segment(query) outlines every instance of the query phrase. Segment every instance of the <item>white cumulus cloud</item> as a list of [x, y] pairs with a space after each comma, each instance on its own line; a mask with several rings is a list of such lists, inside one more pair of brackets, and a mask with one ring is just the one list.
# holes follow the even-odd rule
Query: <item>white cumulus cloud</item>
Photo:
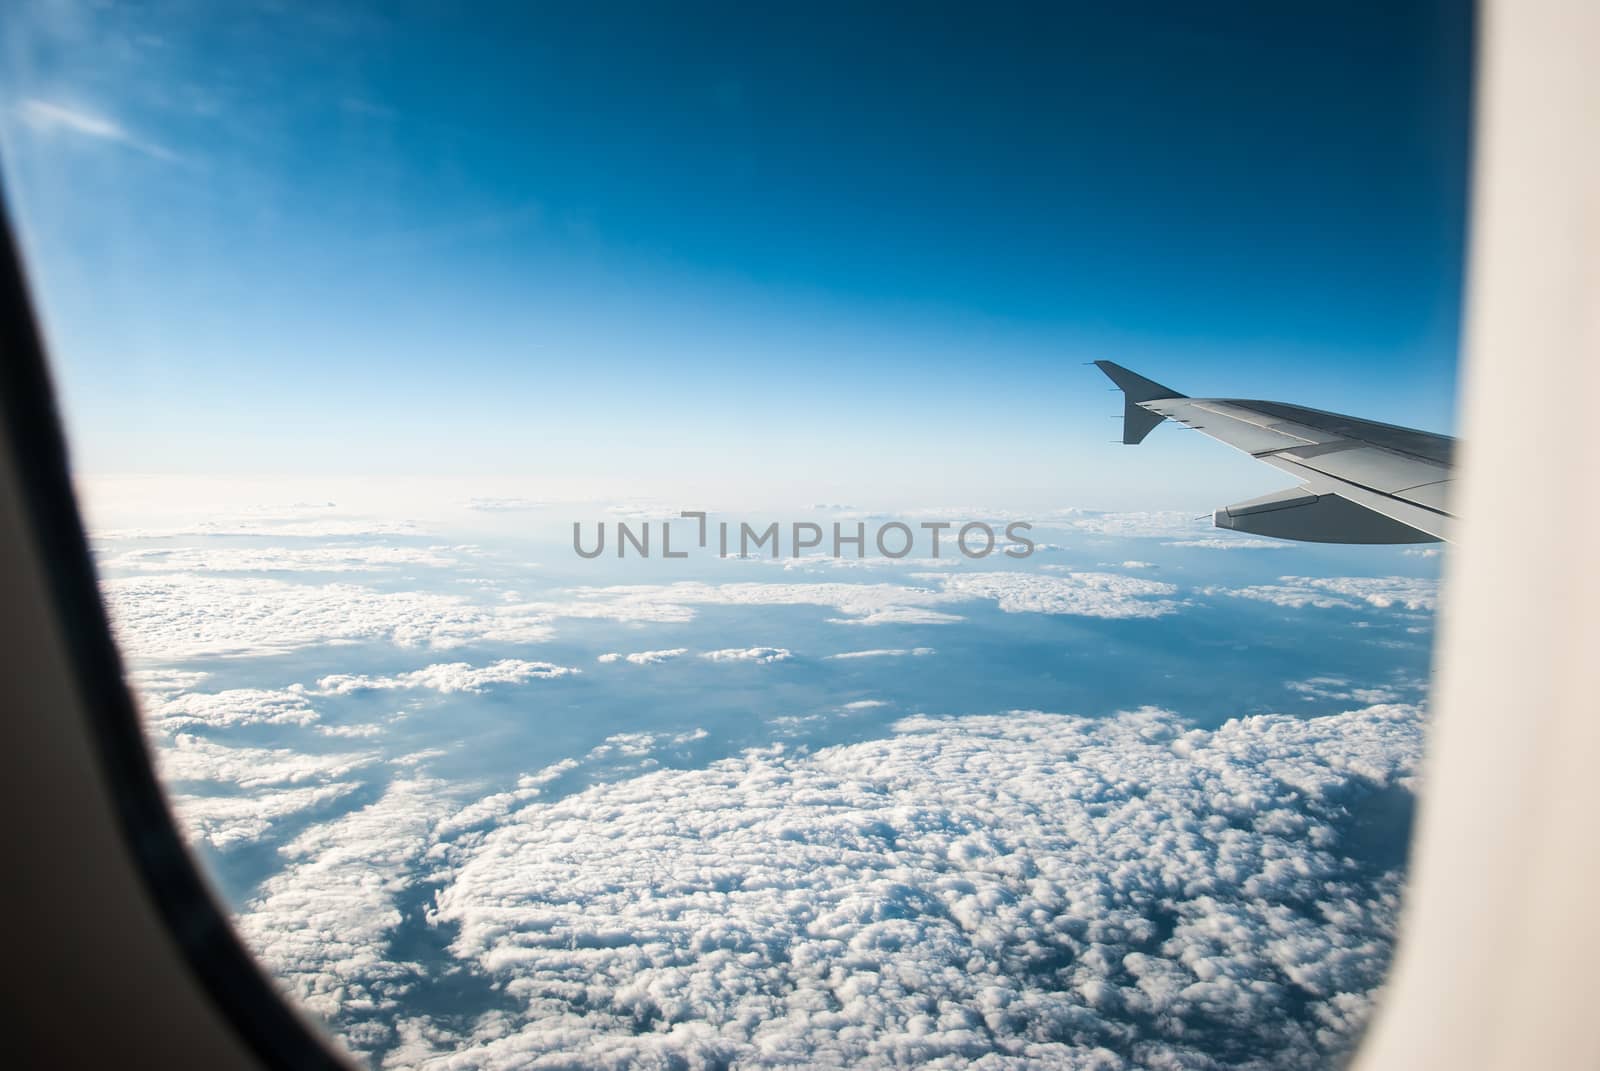
[[404, 647], [450, 648], [477, 641], [536, 642], [552, 634], [547, 618], [518, 607], [481, 607], [462, 597], [414, 591], [386, 592], [349, 584], [299, 584], [276, 579], [184, 573], [106, 579], [101, 585], [119, 642], [131, 657], [174, 661], [212, 656], [265, 655], [336, 643], [385, 641]]
[[1287, 682], [1284, 687], [1300, 694], [1309, 701], [1318, 699], [1342, 702], [1355, 702], [1367, 705], [1396, 702], [1409, 693], [1421, 692], [1427, 685], [1421, 681], [1405, 681], [1394, 684], [1360, 686], [1343, 677], [1319, 676], [1300, 681]]
[[194, 735], [179, 733], [156, 753], [156, 764], [165, 781], [185, 783], [205, 781], [227, 783], [244, 788], [303, 783], [341, 778], [378, 760], [374, 753], [310, 753], [284, 748], [274, 749], [227, 745]]
[[578, 669], [544, 662], [515, 659], [504, 659], [482, 667], [475, 667], [465, 662], [433, 664], [418, 670], [387, 676], [340, 674], [325, 676], [317, 681], [316, 691], [321, 694], [342, 695], [360, 691], [428, 689], [442, 693], [479, 693], [491, 685], [524, 683], [528, 681], [553, 679], [579, 673]]
[[1260, 601], [1287, 608], [1401, 608], [1412, 611], [1433, 611], [1437, 605], [1439, 581], [1431, 579], [1400, 577], [1342, 577], [1322, 578], [1283, 576], [1275, 584], [1250, 586], [1239, 588], [1206, 588], [1203, 592]]
[[100, 564], [106, 569], [154, 572], [361, 572], [403, 568], [443, 568], [458, 565], [459, 559], [439, 552], [445, 548], [422, 548], [379, 545], [334, 545], [323, 547], [253, 547], [219, 546], [134, 549], [101, 558]]
[[742, 606], [809, 605], [832, 609], [841, 615], [832, 621], [851, 624], [941, 624], [963, 620], [954, 610], [964, 603], [989, 599], [1008, 612], [1034, 612], [1114, 618], [1159, 616], [1176, 611], [1177, 603], [1165, 598], [1177, 592], [1173, 585], [1115, 574], [1083, 572], [1049, 575], [1012, 571], [964, 574], [913, 574], [913, 579], [931, 582], [927, 587], [887, 583], [746, 583], [712, 584], [690, 581], [666, 585], [626, 585], [572, 589], [567, 600], [524, 603], [523, 611], [553, 617], [605, 618], [625, 622], [685, 622], [693, 619], [696, 605]]
[[700, 657], [715, 662], [746, 662], [765, 664], [790, 660], [793, 656], [791, 651], [784, 648], [762, 647], [741, 648], [732, 648], [704, 652]]
[[206, 843], [219, 850], [227, 850], [259, 839], [267, 834], [284, 818], [311, 810], [341, 798], [359, 786], [352, 783], [334, 783], [235, 796], [208, 796], [181, 794], [171, 800], [180, 825], [191, 841]]
[[935, 649], [930, 647], [917, 647], [915, 648], [869, 649], [841, 652], [825, 657], [830, 660], [844, 660], [866, 658], [901, 657], [912, 656], [929, 656], [936, 653]]
[[642, 665], [656, 664], [678, 658], [687, 653], [687, 648], [675, 648], [631, 653], [625, 656], [626, 660], [631, 663]]
[[283, 725], [309, 725], [320, 717], [301, 689], [229, 689], [212, 693], [147, 689], [144, 696], [144, 710], [147, 723], [154, 729], [164, 731], [201, 727], [216, 728], [260, 724]]
[[1201, 538], [1165, 542], [1166, 546], [1190, 548], [1228, 550], [1251, 549], [1288, 549], [1295, 545], [1290, 541], [1234, 536], [1214, 536]]
[[1002, 611], [1013, 613], [1065, 614], [1104, 618], [1142, 618], [1162, 616], [1176, 611], [1179, 605], [1167, 597], [1176, 594], [1177, 588], [1170, 584], [1117, 574], [1082, 572], [1045, 575], [1017, 572], [992, 572], [942, 577], [944, 591], [956, 597], [993, 599]]
[[1108, 512], [1076, 508], [1069, 508], [1038, 517], [1039, 526], [1059, 527], [1100, 536], [1124, 538], [1143, 538], [1162, 537], [1171, 539], [1191, 537], [1211, 528], [1211, 516], [1200, 517], [1181, 511]]
[[348, 1009], [369, 1010], [392, 1008], [424, 971], [419, 963], [391, 958], [385, 942], [402, 921], [398, 898], [432, 842], [431, 831], [441, 815], [441, 783], [424, 777], [393, 782], [377, 802], [333, 821], [312, 827], [281, 849], [291, 865], [265, 881], [258, 894], [237, 918], [237, 930], [277, 982], [300, 1004], [317, 1014], [331, 1018]]

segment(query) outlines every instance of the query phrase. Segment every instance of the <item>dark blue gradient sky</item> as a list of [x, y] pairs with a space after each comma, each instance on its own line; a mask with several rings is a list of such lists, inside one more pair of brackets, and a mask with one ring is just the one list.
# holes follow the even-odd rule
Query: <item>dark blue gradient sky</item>
[[[1464, 234], [1470, 93], [1471, 14], [1463, 4], [1138, 4], [770, 12], [711, 6], [602, 5], [591, 10], [387, 5], [335, 15], [157, 5], [79, 19], [27, 4], [9, 17], [6, 168], [52, 328], [83, 467], [95, 471], [486, 473], [539, 479], [554, 467], [603, 493], [671, 493], [683, 483], [807, 500], [823, 495], [1031, 493], [1093, 505], [1134, 505], [1128, 482], [1152, 463], [1106, 452], [1113, 409], [1086, 360], [1111, 357], [1190, 393], [1272, 397], [1445, 431], [1452, 422]], [[1182, 505], [1239, 482], [1238, 459], [1153, 438], [1158, 505]]]

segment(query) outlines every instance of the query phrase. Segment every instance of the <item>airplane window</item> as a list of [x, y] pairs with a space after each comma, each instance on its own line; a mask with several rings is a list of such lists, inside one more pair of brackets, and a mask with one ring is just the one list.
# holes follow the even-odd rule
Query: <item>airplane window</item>
[[1420, 1], [1386, 5], [1175, 4], [763, 10], [743, 6], [129, 5], [23, 2], [6, 9], [0, 133], [6, 193], [48, 341], [104, 598], [171, 812], [242, 940], [286, 996], [368, 1066], [1326, 1068], [1348, 1058], [1378, 998], [1391, 957], [1419, 773], [1439, 570], [1448, 542], [1470, 100], [1471, 5]]

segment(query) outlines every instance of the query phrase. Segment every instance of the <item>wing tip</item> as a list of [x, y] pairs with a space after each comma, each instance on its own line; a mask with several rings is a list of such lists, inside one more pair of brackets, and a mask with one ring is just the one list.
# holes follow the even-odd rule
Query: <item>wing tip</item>
[[1122, 390], [1130, 402], [1141, 402], [1165, 398], [1183, 398], [1187, 396], [1113, 362], [1105, 360], [1094, 360], [1093, 364], [1114, 383], [1116, 387]]
[[1164, 421], [1165, 417], [1142, 407], [1139, 403], [1157, 399], [1186, 397], [1179, 393], [1110, 361], [1098, 360], [1091, 362], [1106, 375], [1125, 396], [1122, 444], [1136, 445], [1142, 442], [1155, 427]]

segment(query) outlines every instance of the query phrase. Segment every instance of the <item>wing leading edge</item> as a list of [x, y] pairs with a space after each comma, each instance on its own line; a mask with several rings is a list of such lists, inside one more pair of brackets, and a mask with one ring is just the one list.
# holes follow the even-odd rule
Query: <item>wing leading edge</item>
[[1448, 541], [1454, 517], [1449, 508], [1455, 441], [1449, 437], [1277, 402], [1235, 399], [1191, 398], [1106, 360], [1095, 362], [1125, 395], [1123, 444], [1137, 444], [1168, 418], [1244, 452], [1295, 477], [1302, 486], [1218, 509], [1213, 516], [1216, 526], [1258, 535], [1314, 542], [1380, 544]]

